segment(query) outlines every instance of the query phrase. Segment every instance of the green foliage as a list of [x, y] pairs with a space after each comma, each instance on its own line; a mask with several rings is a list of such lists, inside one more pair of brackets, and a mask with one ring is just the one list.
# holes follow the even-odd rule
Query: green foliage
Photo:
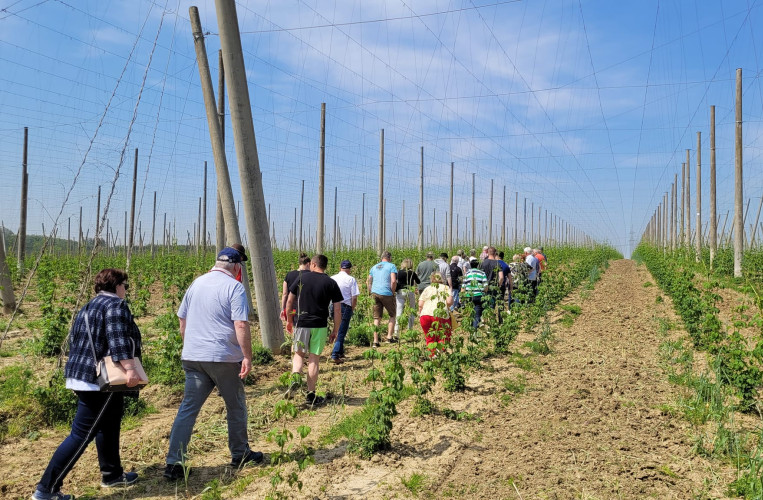
[[35, 336], [35, 340], [32, 343], [32, 351], [36, 354], [46, 356], [56, 356], [60, 354], [62, 346], [67, 336], [71, 313], [69, 309], [56, 303], [56, 294], [57, 286], [54, 278], [53, 265], [49, 259], [43, 259], [40, 264], [37, 275], [38, 280], [37, 293], [40, 304], [40, 309], [42, 313], [41, 328], [40, 334]]
[[185, 377], [182, 367], [181, 357], [183, 345], [177, 318], [173, 312], [168, 312], [158, 317], [154, 323], [161, 329], [156, 339], [144, 342], [142, 363], [152, 382], [173, 386], [177, 386], [184, 383]]
[[409, 478], [401, 478], [401, 482], [409, 491], [413, 496], [417, 496], [421, 493], [425, 486], [426, 476], [422, 474], [417, 473], [413, 473]]
[[34, 399], [40, 407], [41, 420], [44, 425], [52, 426], [61, 423], [68, 423], [72, 421], [76, 412], [77, 402], [77, 398], [73, 391], [65, 388], [65, 378], [63, 370], [56, 370], [53, 376], [49, 381], [46, 387], [35, 388], [32, 393]]
[[269, 364], [274, 361], [274, 357], [271, 351], [263, 346], [255, 343], [252, 347], [252, 364], [255, 366], [260, 366]]
[[353, 317], [350, 327], [345, 338], [345, 345], [350, 345], [360, 347], [369, 347], [373, 340], [373, 336], [374, 328], [372, 324], [362, 324]]

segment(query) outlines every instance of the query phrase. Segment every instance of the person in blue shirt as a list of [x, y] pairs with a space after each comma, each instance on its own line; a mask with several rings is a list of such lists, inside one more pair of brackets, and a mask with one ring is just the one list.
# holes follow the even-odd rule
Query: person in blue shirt
[[[387, 340], [390, 344], [395, 342], [393, 335], [395, 325], [396, 313], [396, 303], [394, 295], [397, 284], [397, 268], [391, 261], [391, 254], [388, 250], [381, 253], [382, 260], [370, 269], [367, 280], [367, 286], [374, 300], [373, 311], [374, 326], [377, 327], [380, 325], [384, 309], [389, 314]], [[378, 329], [375, 327], [373, 347], [380, 347]]]

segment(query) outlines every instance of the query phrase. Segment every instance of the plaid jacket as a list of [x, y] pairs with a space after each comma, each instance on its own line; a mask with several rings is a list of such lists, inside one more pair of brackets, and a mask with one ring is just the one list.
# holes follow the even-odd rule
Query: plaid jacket
[[135, 345], [135, 357], [141, 357], [141, 334], [125, 301], [113, 294], [100, 293], [79, 311], [72, 327], [69, 338], [70, 348], [69, 357], [65, 367], [65, 377], [95, 383], [96, 379], [96, 367], [85, 321], [85, 315], [87, 313], [97, 360], [109, 354], [116, 361], [133, 358], [133, 341]]

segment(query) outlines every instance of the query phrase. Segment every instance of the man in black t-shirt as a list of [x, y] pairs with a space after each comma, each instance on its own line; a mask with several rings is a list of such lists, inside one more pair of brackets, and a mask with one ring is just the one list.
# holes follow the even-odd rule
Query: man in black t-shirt
[[[327, 256], [319, 254], [310, 259], [310, 273], [302, 273], [297, 281], [291, 285], [286, 308], [287, 312], [287, 330], [294, 334], [292, 373], [301, 373], [305, 357], [308, 357], [307, 386], [308, 391], [306, 401], [310, 405], [320, 405], [325, 403], [325, 397], [315, 395], [315, 390], [318, 376], [320, 356], [328, 338], [329, 342], [333, 342], [337, 335], [340, 322], [334, 321], [331, 335], [328, 335], [328, 304], [333, 302], [334, 318], [341, 318], [341, 303], [344, 299], [338, 284], [325, 273], [328, 262]], [[290, 400], [299, 387], [293, 383], [285, 395]]]
[[452, 257], [450, 268], [450, 273], [452, 288], [451, 290], [454, 301], [453, 305], [451, 306], [451, 310], [459, 309], [461, 305], [460, 302], [460, 292], [463, 272], [460, 266], [460, 259], [458, 255]]
[[[486, 295], [488, 302], [484, 307], [493, 309], [501, 292], [500, 287], [504, 280], [504, 276], [503, 269], [497, 256], [497, 250], [494, 246], [487, 247], [487, 258], [483, 260], [479, 267], [486, 274], [488, 283], [488, 291]], [[497, 321], [501, 322], [500, 314]]]

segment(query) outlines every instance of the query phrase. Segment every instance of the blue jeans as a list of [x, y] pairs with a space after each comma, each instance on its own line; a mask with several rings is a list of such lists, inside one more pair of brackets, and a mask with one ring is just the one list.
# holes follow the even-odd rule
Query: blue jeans
[[344, 355], [344, 341], [349, 328], [350, 321], [354, 313], [352, 307], [344, 303], [341, 303], [341, 312], [342, 316], [338, 331], [337, 336], [331, 355], [332, 358], [337, 358]]
[[104, 481], [109, 481], [119, 478], [123, 472], [120, 459], [119, 449], [120, 427], [123, 414], [123, 394], [92, 391], [75, 391], [79, 400], [71, 432], [55, 451], [37, 487], [41, 493], [50, 494], [60, 491], [65, 478], [91, 441], [95, 440], [101, 474]]
[[452, 307], [451, 305], [451, 310], [454, 310], [460, 308], [461, 304], [460, 303], [460, 289], [452, 289], [452, 295], [454, 300], [453, 305]]
[[480, 323], [483, 310], [483, 299], [482, 295], [477, 297], [471, 297], [473, 305], [474, 311], [474, 318], [472, 324], [472, 328], [478, 328]]
[[190, 361], [184, 360], [182, 363], [186, 378], [185, 383], [184, 396], [173, 424], [170, 437], [168, 454], [166, 460], [166, 464], [177, 464], [186, 461], [187, 449], [196, 419], [201, 408], [214, 388], [217, 387], [226, 405], [228, 430], [228, 443], [233, 463], [238, 463], [249, 453], [247, 430], [247, 412], [243, 381], [239, 377], [242, 363], [224, 362]]

